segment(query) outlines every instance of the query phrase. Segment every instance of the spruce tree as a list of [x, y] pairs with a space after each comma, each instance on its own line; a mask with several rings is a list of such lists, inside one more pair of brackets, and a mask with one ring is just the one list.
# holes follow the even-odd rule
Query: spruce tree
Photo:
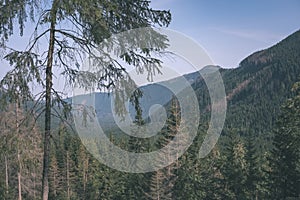
[[176, 159], [170, 164], [162, 169], [152, 172], [150, 186], [147, 195], [151, 199], [172, 199], [176, 198], [174, 193], [174, 189], [175, 183], [178, 177], [177, 172], [181, 164], [179, 160], [179, 153], [182, 147], [181, 145], [185, 138], [179, 138], [179, 140], [172, 145], [169, 144], [180, 131], [184, 131], [183, 123], [181, 119], [180, 108], [179, 102], [174, 95], [170, 103], [170, 108], [169, 108], [166, 122], [165, 126], [161, 131], [159, 137], [156, 142], [156, 147], [159, 149], [164, 148], [158, 158], [155, 158], [157, 162], [172, 162], [171, 157], [175, 154]]
[[300, 83], [298, 82], [294, 85], [293, 89], [295, 96], [287, 101], [282, 108], [282, 113], [278, 120], [274, 134], [274, 138], [273, 143], [274, 147], [271, 153], [270, 159], [271, 161], [271, 186], [272, 198], [276, 199], [299, 198], [300, 196], [300, 147], [300, 102]]
[[[127, 174], [126, 189], [125, 187], [126, 194], [126, 198], [131, 199], [139, 199], [144, 197], [146, 192], [147, 192], [147, 186], [149, 181], [147, 179], [149, 175], [150, 174], [144, 173], [129, 173]], [[141, 106], [139, 102], [143, 95], [142, 94], [138, 89], [134, 92], [138, 94], [134, 95], [133, 95], [130, 101], [134, 107], [135, 113], [135, 117], [134, 122], [135, 126], [132, 130], [133, 133], [139, 133], [144, 128], [145, 122], [143, 118], [143, 111]], [[150, 151], [150, 146], [149, 139], [147, 138], [139, 138], [131, 135], [128, 141], [128, 149], [130, 152], [139, 153], [145, 153]], [[128, 158], [128, 163], [129, 161], [131, 168], [136, 167], [141, 168], [145, 166], [137, 166], [136, 163], [138, 158], [139, 160], [139, 158], [136, 153], [135, 156], [131, 157]]]
[[231, 130], [227, 133], [226, 140], [224, 150], [224, 163], [221, 169], [221, 173], [223, 177], [221, 184], [223, 185], [224, 197], [221, 198], [240, 199], [245, 199], [245, 195], [246, 195], [245, 191], [246, 173], [247, 167], [245, 158], [246, 152], [245, 146], [238, 133], [237, 130]]
[[[3, 157], [5, 162], [4, 166], [5, 178], [6, 179], [5, 190], [6, 196], [20, 200], [25, 197], [33, 199], [38, 199], [39, 190], [41, 183], [42, 151], [41, 146], [42, 140], [41, 135], [32, 117], [26, 115], [26, 112], [23, 112], [22, 106], [17, 103], [9, 104], [7, 110], [1, 113], [0, 122], [1, 126], [0, 141], [1, 157]], [[13, 194], [8, 194], [10, 190]], [[13, 195], [17, 193], [17, 196]]]
[[[64, 109], [70, 109], [62, 99], [60, 92], [54, 89], [53, 82], [54, 68], [58, 69], [70, 84], [77, 83], [85, 88], [89, 88], [92, 82], [100, 88], [108, 88], [109, 89], [119, 84], [116, 83], [119, 79], [128, 80], [125, 67], [120, 66], [118, 61], [112, 58], [104, 59], [100, 56], [104, 54], [103, 49], [98, 48], [100, 57], [94, 54], [95, 47], [113, 34], [136, 28], [156, 26], [166, 26], [170, 23], [171, 17], [170, 12], [150, 9], [150, 1], [134, 0], [118, 1], [78, 0], [74, 1], [68, 0], [64, 0], [40, 1], [18, 0], [14, 1], [1, 1], [0, 10], [1, 15], [0, 26], [0, 46], [5, 48], [9, 51], [5, 58], [8, 60], [13, 68], [4, 78], [1, 83], [2, 91], [6, 91], [7, 94], [12, 94], [7, 86], [11, 81], [10, 76], [20, 77], [13, 83], [19, 85], [23, 94], [24, 100], [32, 97], [31, 89], [28, 85], [32, 82], [37, 83], [43, 87], [43, 91], [39, 98], [45, 102], [44, 112], [45, 117], [43, 175], [42, 184], [42, 197], [44, 200], [48, 199], [49, 186], [48, 183], [52, 111], [51, 107], [55, 104], [60, 104], [64, 105]], [[153, 75], [157, 71], [160, 64], [159, 60], [151, 57], [151, 51], [160, 51], [166, 47], [166, 38], [161, 36], [154, 31], [148, 31], [138, 36], [149, 36], [147, 39], [155, 37], [155, 41], [146, 40], [151, 44], [143, 48], [134, 40], [120, 41], [131, 45], [122, 44], [118, 57], [127, 63], [133, 65], [140, 72], [147, 72], [149, 76]], [[28, 46], [24, 51], [15, 50], [6, 46], [7, 41], [11, 35], [15, 34], [15, 21], [18, 22], [20, 35], [23, 36], [27, 19], [36, 24], [36, 28], [34, 30], [33, 37]], [[78, 67], [80, 62], [77, 58], [81, 58], [87, 54], [92, 57], [101, 66], [98, 70], [99, 73], [93, 73], [81, 72]], [[41, 51], [38, 44], [45, 38], [48, 42], [46, 49], [46, 55]], [[147, 67], [142, 66], [147, 63]], [[131, 49], [132, 45], [135, 49]]]

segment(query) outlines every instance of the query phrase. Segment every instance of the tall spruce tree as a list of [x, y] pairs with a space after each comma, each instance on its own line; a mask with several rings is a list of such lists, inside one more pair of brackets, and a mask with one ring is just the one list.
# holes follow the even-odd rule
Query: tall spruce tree
[[223, 185], [224, 197], [221, 198], [238, 199], [245, 199], [245, 195], [246, 195], [245, 191], [246, 173], [247, 168], [245, 159], [246, 151], [244, 144], [236, 129], [229, 131], [224, 146], [224, 163], [221, 169], [221, 173], [223, 177], [221, 184]]
[[5, 171], [6, 180], [5, 191], [4, 195], [6, 199], [16, 199], [20, 200], [25, 197], [33, 199], [38, 199], [38, 192], [41, 184], [42, 154], [41, 144], [42, 140], [41, 135], [32, 118], [25, 115], [21, 106], [17, 104], [10, 104], [7, 109], [1, 113], [0, 122], [0, 152], [0, 156], [3, 157], [5, 162], [3, 171]]
[[[131, 199], [140, 199], [144, 197], [147, 190], [148, 180], [147, 182], [148, 173], [129, 173], [127, 178], [126, 189], [125, 187], [126, 195], [125, 193], [126, 198]], [[137, 126], [132, 129], [133, 133], [139, 133], [144, 128], [145, 122], [143, 118], [143, 111], [141, 106], [139, 102], [143, 95], [140, 90], [135, 90], [136, 95], [133, 95], [130, 101], [134, 107], [135, 111], [135, 117], [134, 124]], [[140, 138], [132, 136], [131, 136], [128, 141], [128, 149], [130, 152], [141, 153], [149, 152], [150, 151], [150, 147], [149, 138]], [[137, 166], [136, 163], [138, 158], [140, 157], [136, 156], [130, 157], [130, 155], [128, 160], [129, 162], [131, 167], [136, 167], [141, 168], [145, 166]]]
[[172, 154], [175, 154], [176, 158], [173, 162], [164, 168], [156, 171], [152, 172], [150, 184], [149, 191], [146, 195], [151, 199], [172, 199], [176, 198], [173, 193], [174, 193], [174, 187], [177, 177], [176, 170], [180, 167], [179, 158], [179, 154], [181, 147], [182, 149], [181, 143], [186, 138], [180, 138], [180, 140], [172, 145], [168, 145], [180, 131], [184, 131], [182, 127], [183, 123], [181, 119], [181, 112], [180, 108], [179, 103], [175, 96], [173, 96], [170, 106], [165, 126], [162, 130], [159, 137], [156, 142], [157, 149], [165, 148], [160, 155], [156, 158], [156, 162], [160, 162], [171, 161]]
[[300, 132], [300, 82], [297, 82], [294, 86], [292, 90], [295, 92], [295, 96], [287, 101], [282, 108], [282, 114], [279, 118], [277, 123], [277, 127], [274, 132], [274, 138], [273, 143], [274, 147], [271, 153], [271, 158], [270, 156], [272, 172], [271, 173], [271, 185], [272, 199], [277, 199], [300, 198]]
[[[54, 67], [56, 67], [71, 84], [77, 83], [86, 88], [90, 87], [92, 82], [100, 88], [110, 88], [121, 85], [115, 83], [120, 79], [129, 80], [125, 69], [115, 58], [103, 59], [104, 52], [102, 48], [97, 48], [98, 53], [94, 54], [95, 47], [113, 34], [115, 34], [135, 28], [148, 27], [155, 25], [166, 26], [170, 23], [171, 17], [170, 12], [150, 9], [150, 1], [138, 0], [108, 0], [101, 1], [95, 0], [50, 0], [41, 1], [18, 0], [14, 1], [1, 1], [0, 10], [1, 15], [0, 26], [0, 46], [5, 48], [8, 52], [5, 58], [9, 61], [13, 68], [1, 82], [2, 90], [10, 95], [9, 87], [6, 86], [11, 83], [11, 75], [19, 78], [12, 83], [20, 85], [24, 100], [32, 97], [29, 83], [34, 82], [43, 86], [43, 91], [40, 95], [40, 99], [45, 101], [44, 111], [45, 115], [44, 152], [42, 190], [42, 199], [48, 199], [49, 186], [48, 181], [50, 149], [51, 124], [52, 112], [51, 107], [56, 104], [65, 104], [61, 99], [61, 94], [53, 86]], [[147, 31], [139, 37], [155, 38], [155, 41], [150, 41], [145, 38], [139, 38], [140, 40], [121, 41], [121, 49], [117, 56], [129, 64], [134, 65], [139, 72], [147, 72], [149, 76], [153, 75], [161, 62], [150, 55], [152, 51], [160, 51], [166, 47], [166, 38], [153, 31]], [[20, 35], [23, 36], [27, 19], [36, 24], [32, 39], [24, 51], [15, 50], [6, 46], [6, 42], [15, 32], [15, 21], [18, 22]], [[78, 67], [81, 60], [77, 59], [87, 54], [101, 66], [96, 73], [81, 72]], [[39, 42], [47, 40], [46, 54], [39, 47]], [[145, 41], [149, 42], [147, 46], [143, 46], [137, 41]], [[123, 43], [130, 43], [129, 46]], [[64, 108], [69, 108], [66, 104]]]
[[246, 137], [246, 148], [247, 150], [245, 158], [247, 163], [247, 179], [245, 185], [247, 192], [247, 199], [265, 199], [269, 198], [269, 191], [268, 184], [269, 174], [270, 168], [268, 160], [268, 152], [265, 146], [268, 142], [260, 137], [254, 136], [255, 135], [250, 135]]

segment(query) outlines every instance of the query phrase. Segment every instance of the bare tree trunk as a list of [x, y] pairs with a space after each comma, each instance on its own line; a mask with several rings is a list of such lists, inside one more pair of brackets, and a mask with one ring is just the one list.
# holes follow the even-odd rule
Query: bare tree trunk
[[33, 185], [34, 190], [33, 191], [33, 196], [35, 200], [36, 198], [36, 177], [37, 175], [36, 168], [34, 168], [34, 178], [33, 182], [34, 186]]
[[7, 196], [9, 191], [9, 187], [8, 182], [9, 184], [8, 179], [9, 181], [8, 174], [8, 164], [7, 157], [5, 154], [5, 166], [6, 180], [6, 194]]
[[47, 59], [46, 74], [46, 92], [45, 96], [46, 100], [45, 111], [45, 123], [44, 144], [43, 169], [42, 186], [42, 199], [44, 200], [48, 200], [49, 188], [48, 176], [49, 174], [49, 164], [50, 146], [50, 142], [51, 120], [51, 92], [53, 84], [52, 81], [52, 77], [53, 55], [54, 53], [55, 35], [56, 16], [57, 12], [57, 1], [54, 1], [52, 7], [50, 15], [51, 19], [50, 31], [49, 46]]
[[86, 194], [86, 190], [87, 176], [85, 171], [84, 173], [84, 179], [83, 183], [84, 195]]
[[[157, 184], [156, 188], [157, 190], [157, 200], [160, 200], [160, 189], [159, 180], [159, 176], [158, 174], [156, 178]], [[155, 173], [160, 173], [158, 171]]]
[[18, 149], [18, 156], [17, 154], [19, 167], [18, 176], [18, 200], [22, 200], [22, 194], [21, 179], [21, 167], [20, 154]]
[[66, 163], [67, 167], [66, 165], [67, 169], [66, 175], [67, 177], [67, 194], [69, 200], [70, 198], [70, 182], [69, 178], [70, 180], [69, 169], [69, 152], [67, 152], [67, 165]]
[[57, 175], [53, 174], [53, 193], [55, 197], [57, 194], [56, 187], [57, 189], [56, 183], [57, 179], [56, 181], [56, 176]]
[[[20, 145], [18, 141], [17, 148], [17, 152], [18, 152], [17, 156], [19, 168], [18, 171], [18, 200], [22, 200], [22, 196], [21, 179], [21, 169], [22, 165], [21, 167], [20, 149], [19, 145]], [[16, 107], [16, 132], [18, 136], [20, 132], [19, 127], [19, 105], [18, 98], [15, 105]]]
[[87, 157], [84, 162], [84, 182], [83, 180], [84, 184], [84, 197], [86, 194], [86, 187], [88, 180], [88, 174], [89, 164], [89, 160]]

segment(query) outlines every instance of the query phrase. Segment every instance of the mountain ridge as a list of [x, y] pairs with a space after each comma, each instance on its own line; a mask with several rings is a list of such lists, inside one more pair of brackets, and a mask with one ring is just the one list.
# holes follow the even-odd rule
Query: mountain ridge
[[[293, 95], [290, 89], [294, 83], [298, 80], [300, 73], [300, 35], [300, 30], [299, 30], [269, 48], [259, 51], [253, 53], [241, 61], [238, 68], [226, 69], [216, 65], [222, 76], [225, 87], [228, 104], [227, 111], [227, 116], [225, 124], [225, 130], [231, 128], [235, 128], [244, 134], [256, 133], [259, 134], [263, 132], [271, 130], [280, 112], [280, 105]], [[161, 83], [153, 83], [140, 87], [144, 92], [144, 96], [141, 100], [143, 112], [143, 117], [147, 118], [150, 107], [155, 104], [164, 105], [166, 109], [173, 95], [171, 91], [159, 85]], [[199, 102], [200, 112], [204, 115], [203, 120], [204, 124], [210, 119], [210, 97], [205, 82], [198, 71], [183, 75], [183, 77], [189, 82], [196, 93]], [[96, 112], [101, 126], [106, 126], [107, 130], [116, 129], [112, 113], [111, 97], [98, 92], [96, 95]], [[178, 77], [163, 82], [172, 82], [176, 83]], [[202, 69], [208, 71], [213, 66], [209, 66]], [[133, 117], [134, 112], [130, 112]]]
[[254, 128], [256, 132], [260, 133], [264, 131], [269, 130], [273, 127], [280, 112], [280, 106], [289, 98], [293, 95], [291, 91], [293, 83], [300, 79], [300, 30], [299, 30], [267, 49], [255, 52], [240, 62], [240, 67], [231, 71], [223, 72], [223, 77], [225, 84], [227, 94], [235, 90], [241, 84], [247, 80], [247, 85], [237, 93], [232, 98], [229, 102], [228, 110], [227, 123], [236, 126], [237, 128], [239, 123], [247, 129]]

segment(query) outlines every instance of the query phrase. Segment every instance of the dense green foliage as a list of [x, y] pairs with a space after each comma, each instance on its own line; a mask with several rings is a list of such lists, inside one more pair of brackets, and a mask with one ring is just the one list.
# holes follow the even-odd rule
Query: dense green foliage
[[[67, 126], [65, 121], [54, 127], [51, 139], [51, 146], [49, 168], [49, 199], [226, 199], [300, 199], [300, 84], [297, 80], [300, 74], [300, 31], [269, 49], [255, 53], [244, 60], [239, 68], [226, 70], [220, 69], [225, 83], [228, 102], [228, 113], [223, 133], [218, 143], [206, 158], [202, 159], [198, 158], [199, 149], [206, 133], [210, 107], [210, 101], [205, 84], [200, 77], [193, 86], [197, 93], [199, 99], [201, 111], [208, 115], [203, 116], [197, 135], [189, 149], [171, 165], [157, 171], [141, 174], [134, 174], [117, 171], [106, 166], [94, 158], [85, 148], [76, 134]], [[41, 167], [40, 153], [42, 139], [41, 134], [31, 121], [26, 121], [23, 113], [9, 108], [1, 111], [0, 148], [0, 199], [16, 199], [20, 194], [23, 199], [40, 199], [40, 186]], [[174, 97], [168, 106], [168, 119], [164, 127], [158, 135], [148, 140], [131, 137], [121, 137], [114, 133], [110, 134], [110, 140], [123, 149], [133, 152], [148, 152], [165, 146], [177, 134], [180, 117], [180, 109]], [[142, 111], [138, 104], [134, 104], [136, 112], [135, 122], [138, 126], [147, 123], [142, 118]], [[131, 101], [138, 101], [137, 97]], [[167, 159], [158, 157], [157, 159]]]
[[[274, 133], [273, 147], [271, 151], [259, 142], [261, 138], [252, 136], [248, 137], [243, 136], [236, 128], [226, 132], [212, 152], [205, 159], [198, 159], [197, 155], [207, 126], [201, 126], [198, 134], [189, 150], [173, 164], [155, 172], [140, 174], [134, 174], [116, 171], [95, 160], [82, 144], [79, 138], [66, 128], [65, 124], [61, 123], [58, 128], [58, 133], [52, 141], [53, 149], [51, 153], [49, 178], [50, 182], [49, 199], [276, 199], [299, 198], [299, 162], [299, 143], [300, 139], [299, 126], [300, 117], [299, 112], [299, 82], [294, 86], [295, 96], [286, 102], [282, 108], [283, 112], [279, 118]], [[176, 134], [180, 112], [174, 99], [169, 111], [167, 123], [157, 138], [148, 145], [149, 150], [163, 147]], [[8, 190], [5, 184], [5, 173], [1, 173], [0, 190], [1, 197], [5, 199], [14, 199], [16, 195], [15, 191], [17, 186], [15, 180], [19, 168], [10, 168]], [[133, 140], [124, 138], [116, 140], [111, 136], [111, 141], [122, 148], [137, 152], [141, 151]], [[9, 152], [7, 146], [1, 146], [1, 158], [8, 157], [10, 163], [15, 152]], [[26, 190], [22, 191], [23, 199], [39, 199], [38, 196], [34, 196], [32, 192]], [[27, 174], [23, 183], [34, 180], [36, 174]], [[41, 142], [38, 131], [36, 132], [37, 140]], [[26, 156], [37, 156], [28, 151]], [[28, 169], [37, 169], [31, 163]], [[142, 122], [138, 116], [136, 122]], [[4, 166], [0, 170], [5, 171]], [[37, 194], [40, 189], [36, 189]], [[6, 135], [1, 134], [2, 138]], [[23, 148], [28, 147], [24, 144]]]
[[296, 96], [286, 102], [282, 108], [282, 114], [279, 119], [276, 125], [276, 128], [274, 132], [274, 138], [273, 143], [274, 147], [271, 153], [271, 158], [270, 156], [272, 171], [271, 170], [272, 189], [272, 194], [277, 194], [272, 197], [275, 199], [282, 199], [286, 197], [300, 197], [300, 190], [299, 192], [300, 185], [300, 120], [300, 82], [297, 82], [292, 89], [296, 92]]
[[[19, 101], [26, 102], [33, 99], [32, 89], [29, 84], [36, 83], [42, 88], [42, 92], [37, 95], [37, 99], [45, 102], [41, 111], [45, 116], [44, 122], [43, 153], [42, 198], [48, 200], [49, 188], [50, 141], [53, 130], [51, 129], [54, 104], [62, 107], [69, 112], [70, 106], [62, 99], [62, 95], [53, 85], [54, 71], [55, 67], [70, 85], [77, 85], [88, 90], [95, 89], [102, 90], [115, 88], [116, 93], [120, 93], [116, 103], [123, 100], [127, 88], [135, 86], [128, 74], [126, 69], [120, 61], [132, 66], [140, 73], [147, 73], [149, 81], [154, 74], [159, 72], [161, 61], [150, 54], [164, 50], [168, 46], [166, 37], [156, 32], [152, 26], [168, 26], [171, 20], [171, 15], [169, 11], [161, 11], [150, 8], [150, 1], [138, 0], [128, 0], [124, 1], [114, 0], [77, 0], [73, 1], [67, 0], [16, 0], [12, 1], [0, 0], [0, 48], [6, 51], [4, 57], [12, 67], [0, 82], [0, 89], [3, 98], [2, 104]], [[16, 35], [15, 26], [19, 25], [20, 36], [23, 36], [23, 32], [28, 29], [25, 25], [29, 18], [35, 27], [25, 49], [19, 50], [7, 46], [7, 42], [12, 35]], [[96, 71], [90, 72], [79, 67], [87, 59], [92, 62]], [[148, 28], [142, 29], [143, 33], [135, 34], [122, 33], [137, 28]], [[116, 106], [117, 114], [123, 114], [123, 106]], [[110, 37], [121, 32], [121, 37]], [[41, 41], [46, 45], [41, 48], [39, 45]], [[60, 116], [63, 120], [66, 116]], [[113, 53], [116, 57], [108, 54]], [[68, 115], [67, 111], [62, 114]], [[17, 198], [21, 200], [21, 195]]]

